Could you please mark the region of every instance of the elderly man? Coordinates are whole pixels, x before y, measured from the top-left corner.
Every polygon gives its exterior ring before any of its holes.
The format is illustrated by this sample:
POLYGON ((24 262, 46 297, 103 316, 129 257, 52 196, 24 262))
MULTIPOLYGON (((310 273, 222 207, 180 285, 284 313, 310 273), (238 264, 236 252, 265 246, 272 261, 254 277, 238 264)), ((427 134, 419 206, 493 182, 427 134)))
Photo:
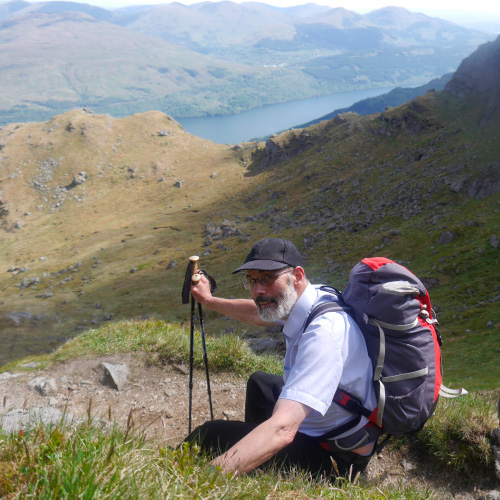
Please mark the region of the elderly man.
POLYGON ((281 465, 300 467, 313 473, 352 475, 365 469, 373 453, 374 446, 380 431, 371 425, 365 417, 355 417, 333 400, 337 387, 341 388, 358 399, 370 410, 376 408, 376 398, 371 380, 373 371, 362 334, 353 319, 343 311, 331 311, 316 317, 306 326, 308 316, 313 307, 324 302, 337 300, 336 295, 309 283, 302 265, 302 258, 293 243, 284 239, 269 238, 260 241, 253 246, 243 265, 232 273, 245 273, 243 286, 250 291, 252 299, 225 299, 212 296, 208 282, 204 276, 191 290, 195 300, 214 311, 252 325, 282 324, 286 343, 286 352, 283 377, 260 372, 253 374, 247 383, 245 422, 231 421, 218 421, 208 422, 194 430, 185 440, 198 442, 202 448, 218 454, 213 463, 225 471, 239 473, 248 472, 260 466, 281 465))

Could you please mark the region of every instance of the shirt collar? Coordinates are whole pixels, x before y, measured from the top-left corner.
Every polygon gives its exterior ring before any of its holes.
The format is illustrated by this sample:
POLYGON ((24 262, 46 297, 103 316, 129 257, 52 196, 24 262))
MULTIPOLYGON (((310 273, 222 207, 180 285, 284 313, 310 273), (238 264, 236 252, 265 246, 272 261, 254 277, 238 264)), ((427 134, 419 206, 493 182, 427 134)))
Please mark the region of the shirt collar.
POLYGON ((284 326, 283 331, 284 335, 290 338, 297 337, 301 330, 311 309, 317 298, 317 291, 310 283, 308 285, 294 306, 284 326))

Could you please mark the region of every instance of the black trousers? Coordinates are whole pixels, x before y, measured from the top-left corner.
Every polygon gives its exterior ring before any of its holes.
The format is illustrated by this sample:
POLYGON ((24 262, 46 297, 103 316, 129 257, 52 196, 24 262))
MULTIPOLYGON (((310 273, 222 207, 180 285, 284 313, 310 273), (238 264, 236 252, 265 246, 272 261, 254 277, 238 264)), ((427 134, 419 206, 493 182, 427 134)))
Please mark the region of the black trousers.
MULTIPOLYGON (((222 454, 255 428, 261 423, 270 418, 284 383, 282 377, 261 372, 253 373, 247 383, 245 414, 245 422, 217 420, 207 422, 197 428, 187 437, 185 441, 197 443, 205 451, 218 455, 222 454)), ((274 466, 283 467, 298 467, 315 475, 322 474, 337 476, 354 476, 365 469, 371 457, 367 456, 361 456, 351 452, 331 452, 324 449, 319 443, 318 439, 297 431, 294 441, 276 454, 272 459, 265 463, 260 467, 267 468, 274 466)))

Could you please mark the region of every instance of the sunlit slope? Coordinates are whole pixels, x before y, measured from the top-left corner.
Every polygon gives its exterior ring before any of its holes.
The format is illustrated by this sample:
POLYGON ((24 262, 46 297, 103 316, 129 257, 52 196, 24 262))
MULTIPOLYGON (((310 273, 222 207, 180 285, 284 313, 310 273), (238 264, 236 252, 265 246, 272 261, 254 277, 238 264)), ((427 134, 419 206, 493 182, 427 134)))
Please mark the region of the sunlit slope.
MULTIPOLYGON (((164 114, 153 112, 121 120, 74 111, 58 117, 46 123, 3 127, 1 134, 1 170, 2 230, 0 263, 2 312, 26 312, 43 317, 38 321, 27 321, 26 334, 31 328, 49 330, 56 324, 57 337, 72 335, 76 325, 86 326, 108 314, 118 317, 158 312, 172 319, 182 318, 178 305, 186 258, 201 247, 204 223, 211 211, 218 210, 243 183, 251 183, 243 177, 244 167, 236 154, 229 148, 193 137, 164 114), (173 259, 180 265, 166 269, 173 259), (84 182, 77 184, 79 178, 86 178, 84 182), (23 287, 25 277, 30 284, 23 287)), ((3 317, 3 327, 12 326, 12 321, 3 317)))

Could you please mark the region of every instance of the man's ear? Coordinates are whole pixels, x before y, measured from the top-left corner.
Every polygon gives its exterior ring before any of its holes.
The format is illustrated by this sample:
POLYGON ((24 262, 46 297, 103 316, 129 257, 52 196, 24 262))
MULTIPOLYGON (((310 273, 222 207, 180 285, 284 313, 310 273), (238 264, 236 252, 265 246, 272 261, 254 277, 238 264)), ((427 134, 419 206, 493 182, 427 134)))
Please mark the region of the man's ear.
POLYGON ((299 266, 298 266, 296 267, 295 267, 292 274, 293 274, 295 280, 294 285, 296 286, 300 286, 304 283, 306 279, 305 272, 303 268, 299 266))

